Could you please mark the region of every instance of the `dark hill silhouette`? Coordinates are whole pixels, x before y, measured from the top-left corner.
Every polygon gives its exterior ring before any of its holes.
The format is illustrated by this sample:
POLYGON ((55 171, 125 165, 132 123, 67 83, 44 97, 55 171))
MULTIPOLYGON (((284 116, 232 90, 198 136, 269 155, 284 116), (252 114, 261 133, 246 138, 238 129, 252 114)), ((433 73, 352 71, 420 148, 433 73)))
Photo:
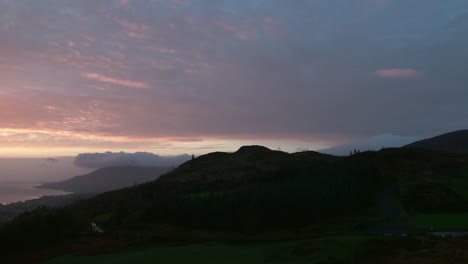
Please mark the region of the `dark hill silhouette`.
POLYGON ((254 153, 268 151, 272 151, 268 148, 263 146, 254 145, 252 146, 243 146, 235 153, 254 153))
MULTIPOLYGON (((440 196, 433 199, 451 205, 456 209, 465 208, 463 203, 442 186, 426 188, 424 183, 436 179, 449 181, 467 176, 468 154, 453 153, 411 148, 399 148, 365 152, 347 157, 336 157, 315 152, 286 153, 252 145, 231 153, 217 152, 204 155, 186 162, 174 170, 149 183, 104 193, 62 209, 42 208, 20 216, 16 219, 0 227, 0 258, 22 256, 27 248, 34 248, 38 245, 46 247, 74 241, 89 241, 89 229, 92 222, 100 226, 114 239, 124 237, 141 241, 218 241, 216 237, 210 239, 196 232, 200 230, 224 231, 251 234, 315 225, 317 232, 332 233, 341 230, 346 233, 355 231, 359 226, 380 225, 381 219, 374 219, 374 213, 380 214, 381 208, 374 208, 380 202, 383 192, 398 183, 408 183, 415 188, 400 189, 401 196, 411 201, 412 197, 422 197, 420 202, 408 204, 414 208, 438 209, 439 204, 426 203, 426 197, 440 196)), ((124 168, 110 168, 105 170, 121 172, 124 168)), ((69 252, 58 251, 62 255, 69 252)))
POLYGON ((38 188, 49 189, 55 189, 77 193, 100 193, 123 188, 155 180, 161 175, 168 172, 173 168, 166 167, 162 168, 156 167, 110 167, 96 170, 88 174, 74 177, 70 179, 63 181, 51 183, 46 183, 36 187, 38 188))
POLYGON ((287 178, 285 171, 292 172, 303 169, 307 166, 312 166, 316 163, 333 162, 342 158, 314 152, 304 152, 291 154, 281 151, 271 150, 262 146, 243 146, 238 151, 231 153, 216 152, 203 155, 193 160, 186 162, 173 171, 160 177, 157 182, 161 184, 179 185, 186 184, 197 186, 201 189, 203 186, 220 187, 235 186, 241 184, 263 180, 274 177, 278 174, 284 174, 287 178))
POLYGON ((302 152, 293 153, 292 155, 296 157, 301 157, 308 158, 312 160, 332 161, 340 158, 340 157, 332 155, 322 153, 314 151, 304 151, 302 152))
POLYGON ((435 150, 450 152, 468 153, 468 130, 460 130, 454 132, 448 133, 431 138, 415 142, 404 146, 406 148, 415 148, 435 150))

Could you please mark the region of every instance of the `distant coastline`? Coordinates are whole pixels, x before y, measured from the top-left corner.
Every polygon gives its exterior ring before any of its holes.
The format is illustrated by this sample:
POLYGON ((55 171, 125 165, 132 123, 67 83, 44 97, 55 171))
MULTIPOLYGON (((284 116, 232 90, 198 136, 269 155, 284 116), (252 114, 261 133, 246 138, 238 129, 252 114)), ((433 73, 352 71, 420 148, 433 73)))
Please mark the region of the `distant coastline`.
POLYGON ((4 182, 0 182, 0 204, 4 205, 18 202, 22 202, 26 201, 40 198, 44 196, 54 196, 71 194, 71 192, 67 192, 60 190, 43 189, 35 188, 42 183, 20 183, 4 182))
POLYGON ((20 201, 2 205, 0 205, 0 224, 9 221, 13 219, 17 216, 26 212, 30 212, 40 207, 58 208, 67 206, 79 200, 86 199, 95 195, 93 194, 89 194, 85 195, 81 194, 75 194, 71 194, 59 195, 46 195, 39 198, 29 199, 31 200, 20 201))

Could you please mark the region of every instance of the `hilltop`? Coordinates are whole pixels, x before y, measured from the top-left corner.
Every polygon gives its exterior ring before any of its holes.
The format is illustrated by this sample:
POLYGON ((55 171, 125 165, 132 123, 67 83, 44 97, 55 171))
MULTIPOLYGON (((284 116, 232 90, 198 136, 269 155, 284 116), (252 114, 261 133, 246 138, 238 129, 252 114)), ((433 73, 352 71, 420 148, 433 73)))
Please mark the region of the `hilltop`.
POLYGON ((340 160, 340 158, 312 151, 290 154, 285 152, 272 150, 262 146, 244 146, 234 153, 218 152, 210 153, 199 157, 191 161, 186 162, 170 173, 163 175, 157 182, 163 185, 195 185, 199 188, 212 187, 230 187, 262 180, 267 180, 275 177, 287 170, 291 172, 301 170, 305 166, 310 166, 316 163, 328 163, 340 160))
POLYGON ((449 152, 453 152, 468 153, 468 130, 461 130, 452 132, 441 135, 431 138, 415 142, 404 146, 406 148, 416 148, 434 150, 444 151, 449 152))

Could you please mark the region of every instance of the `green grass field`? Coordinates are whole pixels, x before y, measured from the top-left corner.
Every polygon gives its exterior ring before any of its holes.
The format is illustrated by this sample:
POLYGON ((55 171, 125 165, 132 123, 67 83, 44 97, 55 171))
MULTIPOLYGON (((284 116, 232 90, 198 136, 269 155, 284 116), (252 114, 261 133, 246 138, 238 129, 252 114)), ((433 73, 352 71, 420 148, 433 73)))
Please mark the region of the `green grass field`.
MULTIPOLYGON (((431 226, 435 229, 468 229, 468 212, 455 212, 453 213, 430 214, 416 213, 412 214, 413 217, 417 224, 430 228, 431 226)), ((468 201, 468 180, 458 180, 448 183, 444 183, 444 185, 463 197, 468 201)))
MULTIPOLYGON (((417 224, 428 228, 432 227, 435 229, 443 230, 444 229, 468 229, 468 212, 456 212, 452 213, 430 214, 416 213, 411 214, 413 218, 417 224)), ((458 179, 450 182, 443 182, 441 183, 468 201, 468 180, 462 179, 458 179)), ((464 170, 459 172, 459 177, 464 176, 468 176, 468 170, 464 170)))
POLYGON ((336 259, 345 259, 351 256, 358 245, 369 238, 360 236, 346 236, 342 237, 337 237, 319 238, 312 240, 275 243, 249 244, 198 244, 183 246, 160 246, 152 245, 136 247, 120 252, 112 254, 93 256, 64 256, 41 263, 44 264, 60 264, 64 263, 69 264, 91 264, 95 263, 104 264, 137 263, 141 264, 164 263, 178 264, 197 263, 209 264, 214 263, 236 264, 241 263, 245 264, 270 263, 314 264, 332 257, 336 259))
POLYGON ((464 197, 464 199, 468 201, 468 181, 464 180, 462 181, 458 181, 445 185, 455 192, 460 195, 464 197))
POLYGON ((417 224, 428 228, 432 227, 439 230, 454 229, 468 229, 468 213, 455 213, 433 214, 428 214, 416 213, 412 215, 417 224))

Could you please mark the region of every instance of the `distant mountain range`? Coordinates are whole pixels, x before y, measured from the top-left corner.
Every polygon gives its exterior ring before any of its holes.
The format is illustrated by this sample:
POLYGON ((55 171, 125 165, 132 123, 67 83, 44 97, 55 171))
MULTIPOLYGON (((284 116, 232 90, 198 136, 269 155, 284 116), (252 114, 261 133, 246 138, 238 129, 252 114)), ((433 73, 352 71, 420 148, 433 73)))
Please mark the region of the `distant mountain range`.
POLYGON ((388 134, 372 137, 367 139, 333 147, 325 149, 319 150, 320 153, 324 153, 332 155, 344 156, 348 155, 355 150, 362 151, 376 151, 385 148, 397 148, 401 147, 408 148, 414 148, 434 150, 450 152, 468 153, 468 130, 460 130, 436 136, 431 138, 420 140, 422 138, 412 137, 405 137, 396 135, 388 134))
POLYGON ((461 130, 452 132, 441 135, 431 138, 415 142, 404 146, 406 148, 414 148, 436 150, 450 152, 468 153, 468 130, 461 130))
POLYGON ((346 144, 319 150, 320 153, 330 154, 331 155, 344 156, 348 155, 355 150, 362 151, 375 151, 379 150, 383 148, 398 148, 415 141, 420 138, 414 137, 406 137, 397 135, 389 134, 382 134, 384 135, 375 136, 362 140, 346 144))
MULTIPOLYGON (((162 183, 177 184, 193 182, 197 184, 211 184, 243 181, 260 177, 265 174, 269 174, 271 169, 277 166, 290 166, 299 160, 310 160, 331 161, 339 158, 311 151, 295 153, 291 155, 280 151, 272 151, 267 148, 259 146, 246 146, 231 154, 220 152, 211 153, 197 158, 196 162, 190 161, 183 164, 177 169, 178 173, 169 173, 173 169, 169 167, 138 167, 134 166, 101 168, 85 175, 77 176, 64 181, 42 184, 36 188, 53 189, 76 193, 100 193, 127 187, 156 180, 162 175, 168 173, 158 181, 162 183), (256 170, 243 170, 254 166, 256 170), (242 180, 237 178, 242 174, 242 180), (239 171, 244 171, 240 175, 239 171)), ((468 153, 468 130, 460 130, 405 145, 403 148, 413 148, 455 152, 468 153)), ((410 142, 412 138, 389 135, 383 135, 363 141, 327 149, 320 152, 337 155, 346 155, 355 149, 363 151, 372 150, 377 150, 383 147, 399 147, 410 142)))
POLYGON ((151 181, 156 180, 160 176, 174 169, 170 167, 109 167, 107 168, 98 169, 88 174, 74 177, 64 181, 50 183, 46 183, 36 187, 36 188, 61 190, 76 193, 100 193, 123 188, 151 181))

